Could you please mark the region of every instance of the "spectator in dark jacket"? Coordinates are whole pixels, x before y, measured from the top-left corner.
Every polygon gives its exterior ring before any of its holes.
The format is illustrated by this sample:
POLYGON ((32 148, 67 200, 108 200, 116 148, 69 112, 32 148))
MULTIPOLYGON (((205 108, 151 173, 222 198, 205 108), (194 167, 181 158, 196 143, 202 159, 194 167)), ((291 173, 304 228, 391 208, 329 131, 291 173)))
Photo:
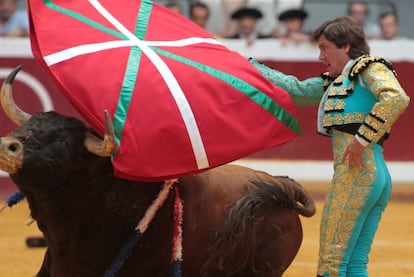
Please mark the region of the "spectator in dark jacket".
POLYGON ((281 24, 280 28, 274 33, 273 32, 273 37, 278 38, 281 42, 282 46, 291 43, 297 44, 311 41, 311 35, 303 31, 304 23, 308 15, 306 11, 301 9, 291 9, 283 12, 278 16, 278 19, 281 24))
POLYGON ((257 8, 242 7, 234 12, 231 16, 231 19, 237 20, 237 32, 227 38, 240 39, 245 39, 248 45, 250 45, 257 39, 268 38, 271 36, 260 33, 256 30, 257 26, 257 21, 264 16, 262 14, 257 8))

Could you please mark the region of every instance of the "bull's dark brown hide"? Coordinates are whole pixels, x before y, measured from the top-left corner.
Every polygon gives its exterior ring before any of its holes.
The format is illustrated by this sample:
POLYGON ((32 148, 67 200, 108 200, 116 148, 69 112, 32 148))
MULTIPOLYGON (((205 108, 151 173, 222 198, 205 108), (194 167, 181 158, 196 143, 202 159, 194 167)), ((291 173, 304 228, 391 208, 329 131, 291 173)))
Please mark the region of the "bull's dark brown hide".
MULTIPOLYGON (((28 122, 8 136, 17 139, 23 144, 23 167, 10 176, 27 197, 31 212, 46 240, 48 248, 38 276, 101 276, 115 258, 119 250, 156 196, 163 183, 149 183, 123 180, 115 177, 110 159, 95 156, 86 150, 83 143, 86 133, 90 131, 81 121, 52 112, 34 114, 28 122)), ((288 178, 273 177, 265 173, 234 165, 226 165, 197 175, 181 178, 177 184, 184 200, 183 247, 183 276, 281 276, 296 255, 302 241, 302 229, 298 213, 310 216, 314 214, 314 203, 300 185, 288 178)), ((118 276, 169 276, 172 241, 173 198, 171 194, 121 270, 118 276)))

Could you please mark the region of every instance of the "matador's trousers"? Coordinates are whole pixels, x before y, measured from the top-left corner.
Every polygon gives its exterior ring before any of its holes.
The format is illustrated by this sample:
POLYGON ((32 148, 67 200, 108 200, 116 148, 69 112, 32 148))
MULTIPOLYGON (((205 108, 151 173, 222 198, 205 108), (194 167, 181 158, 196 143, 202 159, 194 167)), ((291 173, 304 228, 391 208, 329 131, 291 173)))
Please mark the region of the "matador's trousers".
POLYGON ((383 212, 388 202, 391 192, 391 179, 383 157, 381 145, 370 143, 366 148, 364 154, 364 164, 362 168, 350 169, 347 162, 342 163, 341 159, 346 148, 353 139, 354 135, 332 130, 332 144, 334 160, 334 175, 328 190, 323 211, 320 229, 320 244, 318 268, 318 276, 331 277, 339 276, 356 277, 368 276, 367 269, 368 257, 373 239, 383 212))

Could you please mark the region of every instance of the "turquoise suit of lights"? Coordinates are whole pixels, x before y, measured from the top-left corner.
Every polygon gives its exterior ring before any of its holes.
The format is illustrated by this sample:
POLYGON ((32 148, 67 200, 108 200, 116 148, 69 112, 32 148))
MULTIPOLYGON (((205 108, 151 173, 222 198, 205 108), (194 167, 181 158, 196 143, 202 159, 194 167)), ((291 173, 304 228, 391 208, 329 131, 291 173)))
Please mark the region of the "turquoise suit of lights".
POLYGON ((391 64, 380 57, 372 56, 362 56, 357 59, 350 61, 341 74, 335 78, 330 78, 326 73, 321 76, 300 81, 295 77, 268 67, 252 59, 250 61, 267 79, 288 92, 297 106, 319 106, 318 117, 318 132, 331 138, 333 157, 334 174, 326 195, 320 227, 320 245, 317 275, 326 277, 341 276, 358 277, 367 276, 368 255, 383 212, 388 203, 391 192, 391 179, 383 155, 383 142, 389 134, 391 127, 408 105, 409 98, 399 84, 391 64), (362 167, 350 169, 347 163, 341 163, 343 153, 356 135, 367 144, 363 156, 364 162, 362 167))

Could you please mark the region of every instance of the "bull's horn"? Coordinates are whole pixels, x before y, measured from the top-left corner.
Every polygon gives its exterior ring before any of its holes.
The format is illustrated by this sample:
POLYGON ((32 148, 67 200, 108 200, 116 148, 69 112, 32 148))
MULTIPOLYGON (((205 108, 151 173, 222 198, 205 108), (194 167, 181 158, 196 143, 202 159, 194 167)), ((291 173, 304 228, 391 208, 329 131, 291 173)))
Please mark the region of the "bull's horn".
POLYGON ((15 77, 22 67, 22 64, 13 70, 8 76, 4 82, 1 88, 0 97, 0 101, 3 109, 6 114, 16 125, 20 126, 27 122, 30 119, 31 115, 21 110, 15 103, 12 96, 12 84, 15 78, 15 77))
POLYGON ((104 111, 105 117, 105 124, 106 122, 104 139, 103 140, 90 133, 88 133, 86 138, 84 144, 88 151, 98 156, 105 157, 110 157, 113 151, 117 150, 118 146, 116 142, 113 128, 108 111, 106 110, 104 111))

